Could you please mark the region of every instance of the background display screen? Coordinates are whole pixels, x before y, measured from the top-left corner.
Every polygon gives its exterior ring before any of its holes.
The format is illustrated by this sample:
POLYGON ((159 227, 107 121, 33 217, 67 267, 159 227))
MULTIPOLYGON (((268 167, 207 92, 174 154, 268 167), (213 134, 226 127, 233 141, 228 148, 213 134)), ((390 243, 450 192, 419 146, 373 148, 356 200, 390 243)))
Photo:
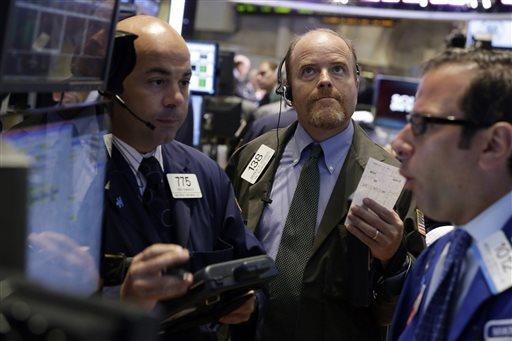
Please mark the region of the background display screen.
POLYGON ((192 75, 189 88, 192 93, 197 94, 213 95, 216 91, 215 83, 217 62, 218 57, 217 48, 217 44, 213 43, 191 42, 186 42, 190 52, 191 61, 192 75))

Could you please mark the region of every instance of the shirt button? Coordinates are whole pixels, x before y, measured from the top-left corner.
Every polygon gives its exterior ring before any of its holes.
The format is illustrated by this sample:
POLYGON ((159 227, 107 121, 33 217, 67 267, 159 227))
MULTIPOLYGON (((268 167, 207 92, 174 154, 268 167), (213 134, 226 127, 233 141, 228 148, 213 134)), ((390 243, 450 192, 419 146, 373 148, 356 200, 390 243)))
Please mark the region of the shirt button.
POLYGON ((331 172, 335 169, 331 166, 330 165, 329 169, 331 172))

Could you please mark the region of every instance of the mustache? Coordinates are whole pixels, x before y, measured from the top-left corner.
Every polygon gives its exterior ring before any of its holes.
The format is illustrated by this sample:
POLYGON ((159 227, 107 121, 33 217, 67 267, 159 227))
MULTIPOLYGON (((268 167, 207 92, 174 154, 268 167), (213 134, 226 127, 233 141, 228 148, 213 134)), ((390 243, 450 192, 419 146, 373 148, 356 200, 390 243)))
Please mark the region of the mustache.
POLYGON ((316 101, 325 98, 332 98, 340 101, 342 100, 342 96, 341 95, 338 91, 334 90, 331 90, 327 91, 319 91, 312 96, 311 99, 312 101, 316 101))

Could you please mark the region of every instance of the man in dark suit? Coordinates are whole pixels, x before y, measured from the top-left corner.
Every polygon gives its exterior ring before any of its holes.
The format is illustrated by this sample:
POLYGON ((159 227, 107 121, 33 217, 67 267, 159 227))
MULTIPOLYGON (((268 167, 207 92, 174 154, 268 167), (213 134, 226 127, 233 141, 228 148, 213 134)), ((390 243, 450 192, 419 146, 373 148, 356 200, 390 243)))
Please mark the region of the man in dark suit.
MULTIPOLYGON (((184 39, 165 22, 150 16, 136 16, 121 21, 117 28, 132 38, 122 51, 114 51, 113 75, 106 95, 114 100, 111 114, 112 134, 105 139, 109 155, 105 189, 105 218, 103 248, 107 254, 123 253, 133 259, 120 289, 121 299, 134 302, 147 309, 153 309, 158 301, 183 295, 192 283, 192 273, 209 264, 263 253, 258 242, 244 227, 229 180, 222 170, 209 158, 192 148, 173 140, 187 114, 188 90, 191 74, 190 56, 184 39), (188 271, 183 277, 162 274, 167 268, 182 267, 188 271)), ((253 297, 238 309, 220 319, 222 323, 235 324, 247 320, 253 311, 255 301, 253 297)), ((213 332, 206 327, 196 330, 187 331, 179 335, 189 339, 211 339, 213 332)))
POLYGON ((392 316, 394 305, 406 272, 413 260, 406 247, 414 246, 418 252, 424 244, 417 232, 414 221, 415 213, 407 193, 402 193, 393 211, 388 210, 371 200, 365 200, 364 206, 354 208, 349 212, 349 198, 356 188, 369 157, 397 166, 398 162, 389 154, 372 142, 351 118, 357 102, 358 70, 355 53, 349 42, 334 31, 321 29, 309 32, 292 42, 285 59, 287 78, 285 95, 297 113, 299 122, 279 131, 279 146, 274 132, 270 132, 252 141, 234 154, 230 170, 237 197, 248 226, 262 242, 267 252, 276 259, 279 272, 278 278, 270 287, 270 297, 258 336, 262 340, 375 340, 383 337, 392 316), (263 155, 270 149, 276 152, 260 175, 242 176, 254 163, 266 159, 255 154, 265 144, 263 155), (351 223, 344 225, 348 213, 351 223))
POLYGON ((512 84, 512 52, 477 49, 450 49, 427 61, 417 93, 413 111, 408 118, 409 122, 396 137, 392 147, 403 161, 400 172, 407 178, 406 187, 413 191, 419 207, 435 220, 448 221, 454 225, 453 230, 433 243, 420 257, 408 277, 395 314, 389 340, 512 340, 512 84))

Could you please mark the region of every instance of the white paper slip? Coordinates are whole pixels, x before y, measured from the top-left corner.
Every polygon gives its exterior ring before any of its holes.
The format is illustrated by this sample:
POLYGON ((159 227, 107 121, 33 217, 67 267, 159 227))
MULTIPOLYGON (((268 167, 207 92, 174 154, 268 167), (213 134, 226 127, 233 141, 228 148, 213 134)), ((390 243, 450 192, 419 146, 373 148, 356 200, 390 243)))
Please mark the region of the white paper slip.
POLYGON ((167 176, 168 181, 172 194, 173 198, 178 199, 183 199, 202 198, 202 194, 201 189, 195 174, 175 173, 168 173, 167 176))
POLYGON ((493 294, 498 294, 512 287, 512 247, 506 236, 502 230, 499 230, 487 238, 482 241, 477 242, 478 253, 476 255, 485 278, 493 294))
POLYGON ((251 160, 242 174, 241 178, 247 181, 252 184, 256 182, 268 163, 271 159, 275 152, 273 149, 263 144, 262 144, 257 151, 251 160))
POLYGON ((377 159, 369 158, 357 188, 353 195, 352 203, 350 208, 355 205, 362 206, 364 198, 369 198, 375 201, 389 210, 392 210, 400 194, 405 183, 405 178, 399 174, 399 168, 376 160, 377 159))

